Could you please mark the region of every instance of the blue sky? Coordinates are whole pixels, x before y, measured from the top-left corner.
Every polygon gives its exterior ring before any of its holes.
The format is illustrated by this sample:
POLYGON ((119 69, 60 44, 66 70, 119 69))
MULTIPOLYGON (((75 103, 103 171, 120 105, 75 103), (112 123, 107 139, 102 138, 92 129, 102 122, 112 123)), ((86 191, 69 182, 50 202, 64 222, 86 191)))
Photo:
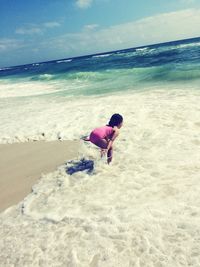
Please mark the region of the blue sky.
POLYGON ((149 1, 145 0, 33 0, 0 0, 0 67, 10 66, 23 64, 77 56, 132 47, 200 36, 200 0, 153 0, 149 1))

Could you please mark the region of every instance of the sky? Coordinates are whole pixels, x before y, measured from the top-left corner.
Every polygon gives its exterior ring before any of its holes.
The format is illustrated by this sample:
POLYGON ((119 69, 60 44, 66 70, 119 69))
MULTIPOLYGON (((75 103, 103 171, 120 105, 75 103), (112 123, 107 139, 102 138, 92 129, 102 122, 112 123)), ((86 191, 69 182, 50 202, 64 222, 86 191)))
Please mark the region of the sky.
POLYGON ((200 0, 110 0, 0 0, 0 67, 5 67, 39 62, 73 57, 122 49, 164 42, 183 39, 191 38, 200 36, 200 0))

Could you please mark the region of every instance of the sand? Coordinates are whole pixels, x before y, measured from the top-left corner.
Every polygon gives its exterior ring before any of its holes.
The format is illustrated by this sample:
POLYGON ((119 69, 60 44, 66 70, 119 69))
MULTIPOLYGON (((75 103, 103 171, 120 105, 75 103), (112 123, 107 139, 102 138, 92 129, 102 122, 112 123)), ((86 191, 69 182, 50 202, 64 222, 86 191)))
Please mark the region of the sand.
POLYGON ((79 145, 78 141, 52 141, 48 142, 42 141, 36 141, 34 142, 19 143, 9 144, 0 144, 0 212, 1 212, 10 206, 14 205, 21 201, 26 196, 31 192, 31 187, 35 184, 42 174, 54 171, 58 166, 62 165, 66 161, 70 159, 75 158, 78 154, 78 149, 79 145))

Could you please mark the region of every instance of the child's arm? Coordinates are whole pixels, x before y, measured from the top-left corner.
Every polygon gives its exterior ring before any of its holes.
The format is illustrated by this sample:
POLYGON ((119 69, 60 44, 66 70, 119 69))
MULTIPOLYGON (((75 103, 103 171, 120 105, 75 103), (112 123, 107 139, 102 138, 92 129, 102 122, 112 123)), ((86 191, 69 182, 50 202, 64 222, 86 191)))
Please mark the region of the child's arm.
POLYGON ((117 127, 115 128, 114 126, 114 132, 112 138, 109 140, 107 148, 107 151, 110 149, 114 141, 119 134, 119 131, 117 127))

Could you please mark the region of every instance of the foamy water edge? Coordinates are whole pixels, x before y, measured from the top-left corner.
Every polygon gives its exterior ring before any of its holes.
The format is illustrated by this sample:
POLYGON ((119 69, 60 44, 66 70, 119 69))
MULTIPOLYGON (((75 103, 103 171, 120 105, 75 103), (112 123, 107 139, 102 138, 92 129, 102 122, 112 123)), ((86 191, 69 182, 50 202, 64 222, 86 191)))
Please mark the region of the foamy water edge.
POLYGON ((74 140, 87 133, 95 127, 106 123, 112 113, 117 112, 122 113, 125 119, 120 136, 115 145, 115 152, 113 164, 109 166, 100 161, 98 151, 91 145, 82 144, 80 155, 96 157, 95 166, 96 170, 91 176, 84 173, 78 173, 71 176, 67 175, 63 166, 54 172, 42 177, 34 187, 32 194, 28 195, 18 206, 12 208, 1 214, 1 226, 0 230, 1 242, 0 256, 3 266, 138 266, 199 266, 200 262, 199 250, 200 244, 199 221, 200 223, 199 180, 200 161, 199 151, 200 143, 199 136, 200 122, 199 109, 200 92, 195 90, 182 90, 157 90, 112 96, 65 101, 48 101, 44 99, 31 99, 13 107, 13 103, 8 101, 0 115, 3 126, 0 131, 1 143, 17 142, 43 138, 47 140, 55 140, 59 136, 63 139, 74 140))

